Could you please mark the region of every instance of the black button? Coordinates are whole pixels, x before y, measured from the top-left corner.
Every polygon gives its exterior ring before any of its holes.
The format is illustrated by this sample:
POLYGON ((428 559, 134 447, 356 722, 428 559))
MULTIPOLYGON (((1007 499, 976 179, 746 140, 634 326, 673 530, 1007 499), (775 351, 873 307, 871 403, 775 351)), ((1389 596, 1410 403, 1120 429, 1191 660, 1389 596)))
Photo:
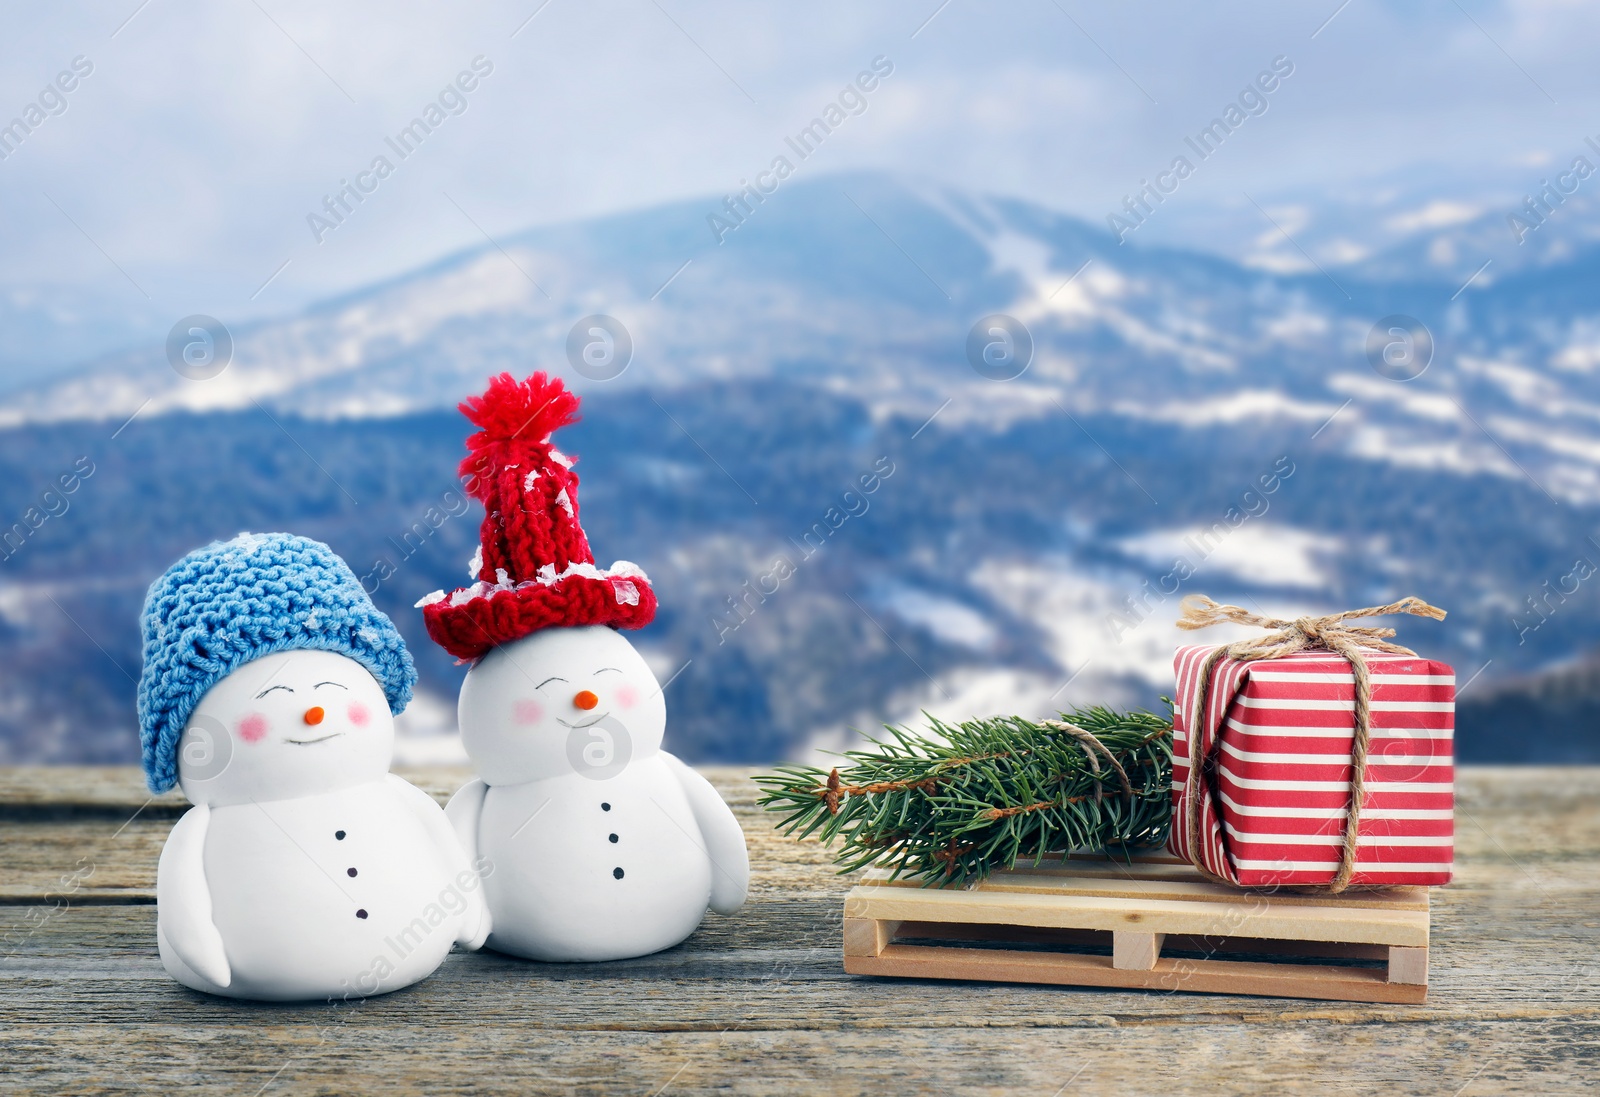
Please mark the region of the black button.
POLYGON ((624 877, 624 870, 620 867, 616 867, 613 871, 614 878, 619 880, 624 877))
POLYGON ((357 869, 353 867, 347 869, 347 875, 352 878, 357 876, 357 869))
POLYGON ((609 841, 612 843, 616 843, 619 841, 619 837, 616 833, 609 834, 609 841))
POLYGON ((360 919, 368 919, 368 912, 364 909, 357 909, 356 916, 360 919))
POLYGON ((337 830, 335 836, 336 840, 344 840, 346 836, 346 831, 342 830, 337 830))
POLYGON ((604 801, 601 805, 603 811, 609 812, 611 809, 611 805, 604 801))

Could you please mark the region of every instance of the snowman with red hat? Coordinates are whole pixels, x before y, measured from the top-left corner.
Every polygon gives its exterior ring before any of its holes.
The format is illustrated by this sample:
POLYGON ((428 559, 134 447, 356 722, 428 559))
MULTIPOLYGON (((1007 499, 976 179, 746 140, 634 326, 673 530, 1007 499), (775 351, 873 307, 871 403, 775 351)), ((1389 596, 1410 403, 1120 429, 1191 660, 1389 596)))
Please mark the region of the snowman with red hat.
POLYGON ((470 857, 493 867, 483 882, 492 923, 489 948, 543 961, 603 961, 643 955, 675 945, 694 932, 708 908, 729 915, 743 906, 748 884, 748 856, 739 823, 708 781, 661 748, 665 725, 663 689, 642 657, 619 630, 641 628, 653 619, 657 600, 644 572, 625 560, 599 569, 580 523, 574 462, 551 445, 552 432, 576 420, 578 397, 540 371, 522 383, 503 373, 460 409, 477 428, 460 471, 471 494, 485 505, 480 548, 470 564, 472 584, 449 593, 438 591, 419 601, 430 637, 459 659, 471 662, 459 698, 459 722, 465 747, 479 775, 452 798, 446 811, 470 857))

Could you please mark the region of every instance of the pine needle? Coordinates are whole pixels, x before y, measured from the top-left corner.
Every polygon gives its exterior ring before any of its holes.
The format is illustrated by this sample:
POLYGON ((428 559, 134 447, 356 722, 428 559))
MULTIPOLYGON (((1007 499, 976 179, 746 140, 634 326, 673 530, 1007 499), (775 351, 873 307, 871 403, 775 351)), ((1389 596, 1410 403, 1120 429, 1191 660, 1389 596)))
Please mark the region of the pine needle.
POLYGON ((931 718, 927 736, 891 726, 870 748, 844 752, 845 765, 831 771, 809 766, 785 766, 755 779, 764 789, 761 806, 782 815, 779 831, 798 838, 815 836, 825 843, 837 843, 835 862, 843 874, 874 864, 927 884, 967 884, 1026 859, 1035 865, 1077 851, 1111 851, 1164 843, 1171 818, 1171 719, 1143 711, 1123 713, 1097 707, 1064 712, 1061 718, 1095 735, 1123 768, 1133 789, 1128 797, 1115 770, 1101 761, 1098 775, 1082 742, 1058 729, 1018 717, 1001 717, 950 724, 931 718))

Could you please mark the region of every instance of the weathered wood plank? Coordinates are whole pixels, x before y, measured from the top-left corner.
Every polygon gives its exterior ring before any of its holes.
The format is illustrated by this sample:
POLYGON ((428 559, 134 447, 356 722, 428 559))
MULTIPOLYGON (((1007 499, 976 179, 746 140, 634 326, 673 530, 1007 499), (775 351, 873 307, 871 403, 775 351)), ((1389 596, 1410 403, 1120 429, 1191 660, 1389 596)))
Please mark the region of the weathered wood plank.
POLYGON ((1280 939, 1427 946, 1429 922, 1427 912, 1287 903, 1233 904, 1070 894, 1008 893, 1004 891, 921 889, 864 885, 853 888, 846 900, 846 917, 1122 931, 1130 929, 1161 933, 1225 936, 1242 935, 1280 939))
POLYGON ((287 1095, 380 1092, 389 1095, 479 1093, 546 1094, 689 1094, 776 1095, 940 1093, 973 1094, 1148 1094, 1152 1092, 1287 1095, 1437 1093, 1542 1095, 1590 1092, 1595 1077, 1595 1028, 1587 1023, 1418 1024, 1263 1028, 1247 1021, 1217 1021, 1164 1030, 1130 1030, 1109 1017, 1091 1015, 1059 1027, 928 1029, 912 1023, 895 1030, 809 1032, 735 1029, 726 1032, 632 1033, 601 1030, 559 1034, 467 1020, 419 1025, 400 1033, 376 1025, 359 1012, 308 1024, 257 1014, 252 1025, 201 1026, 179 1023, 37 1025, 0 1031, 0 1060, 7 1065, 6 1090, 18 1094, 168 1093, 287 1095))
MULTIPOLYGON (((843 973, 838 900, 771 898, 757 900, 733 918, 709 916, 702 929, 677 949, 627 962, 587 965, 534 964, 490 952, 450 956, 439 973, 413 988, 369 1001, 360 1009, 402 1024, 418 1018, 478 1016, 489 1022, 564 1029, 595 1027, 657 1031, 681 1029, 893 1027, 913 1020, 919 1027, 1061 1024, 1086 1014, 1114 1016, 1130 1022, 1176 1024, 1203 1018, 1247 1018, 1269 1026, 1307 1021, 1588 1019, 1600 1023, 1600 962, 1594 950, 1574 954, 1571 924, 1517 925, 1433 947, 1428 1005, 1401 1012, 1381 1005, 1297 1003, 1271 999, 1136 992, 1099 993, 1005 984, 985 986, 851 978, 843 973)), ((271 1008, 274 1016, 312 1018, 328 1010, 326 1005, 251 1007, 194 994, 166 978, 154 949, 154 908, 106 905, 67 909, 27 937, 0 965, 0 1025, 21 1022, 66 1023, 84 1017, 133 1024, 153 1016, 209 1026, 252 1016, 252 1008, 271 1008)))
POLYGON ((1389 981, 1382 971, 1361 967, 1268 963, 1230 960, 1158 958, 1153 956, 1147 966, 1131 955, 1127 960, 1071 953, 992 950, 892 944, 876 957, 846 956, 846 971, 857 974, 948 980, 998 981, 1097 988, 1138 988, 1158 992, 1174 991, 1243 994, 1304 999, 1419 1004, 1426 1000, 1426 987, 1389 981))
MULTIPOLYGON (((1428 1004, 1404 1006, 852 977, 842 973, 843 898, 854 879, 834 875, 825 847, 779 838, 754 806, 757 790, 743 770, 708 771, 745 824, 752 852, 752 903, 737 916, 712 917, 679 949, 618 965, 537 965, 489 953, 451 956, 436 975, 411 989, 360 1004, 267 1006, 207 999, 168 980, 154 951, 153 879, 157 855, 182 801, 149 799, 135 770, 0 772, 0 1086, 10 1093, 93 1093, 190 1087, 205 1093, 455 1092, 598 1093, 1058 1092, 1147 1092, 1154 1088, 1222 1093, 1575 1092, 1593 1085, 1600 1062, 1600 769, 1468 770, 1461 772, 1457 883, 1434 892, 1428 1004), (71 905, 40 906, 39 897, 66 891, 71 905)), ((466 778, 461 770, 407 774, 442 800, 466 778)))
POLYGON ((0 768, 0 813, 15 814, 33 808, 75 808, 81 813, 100 811, 128 816, 138 809, 158 809, 171 814, 180 813, 189 805, 177 789, 155 798, 147 791, 141 771, 135 767, 35 766, 0 768))

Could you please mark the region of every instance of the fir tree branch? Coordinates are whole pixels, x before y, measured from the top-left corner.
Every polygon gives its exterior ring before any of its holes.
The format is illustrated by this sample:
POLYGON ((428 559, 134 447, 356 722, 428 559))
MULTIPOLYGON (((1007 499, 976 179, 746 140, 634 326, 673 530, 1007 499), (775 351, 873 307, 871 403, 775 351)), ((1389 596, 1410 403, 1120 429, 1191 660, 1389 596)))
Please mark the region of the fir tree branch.
POLYGON ((828 771, 808 766, 787 766, 755 779, 765 788, 761 806, 781 814, 780 831, 799 838, 813 836, 838 846, 835 862, 844 873, 875 864, 931 884, 966 884, 1030 857, 1036 866, 1049 854, 1163 843, 1170 822, 1171 720, 1148 712, 1117 713, 1098 706, 1062 714, 1063 720, 1090 733, 1105 751, 1048 722, 1003 716, 951 725, 932 718, 926 736, 893 726, 871 748, 845 752, 846 766, 828 771))

